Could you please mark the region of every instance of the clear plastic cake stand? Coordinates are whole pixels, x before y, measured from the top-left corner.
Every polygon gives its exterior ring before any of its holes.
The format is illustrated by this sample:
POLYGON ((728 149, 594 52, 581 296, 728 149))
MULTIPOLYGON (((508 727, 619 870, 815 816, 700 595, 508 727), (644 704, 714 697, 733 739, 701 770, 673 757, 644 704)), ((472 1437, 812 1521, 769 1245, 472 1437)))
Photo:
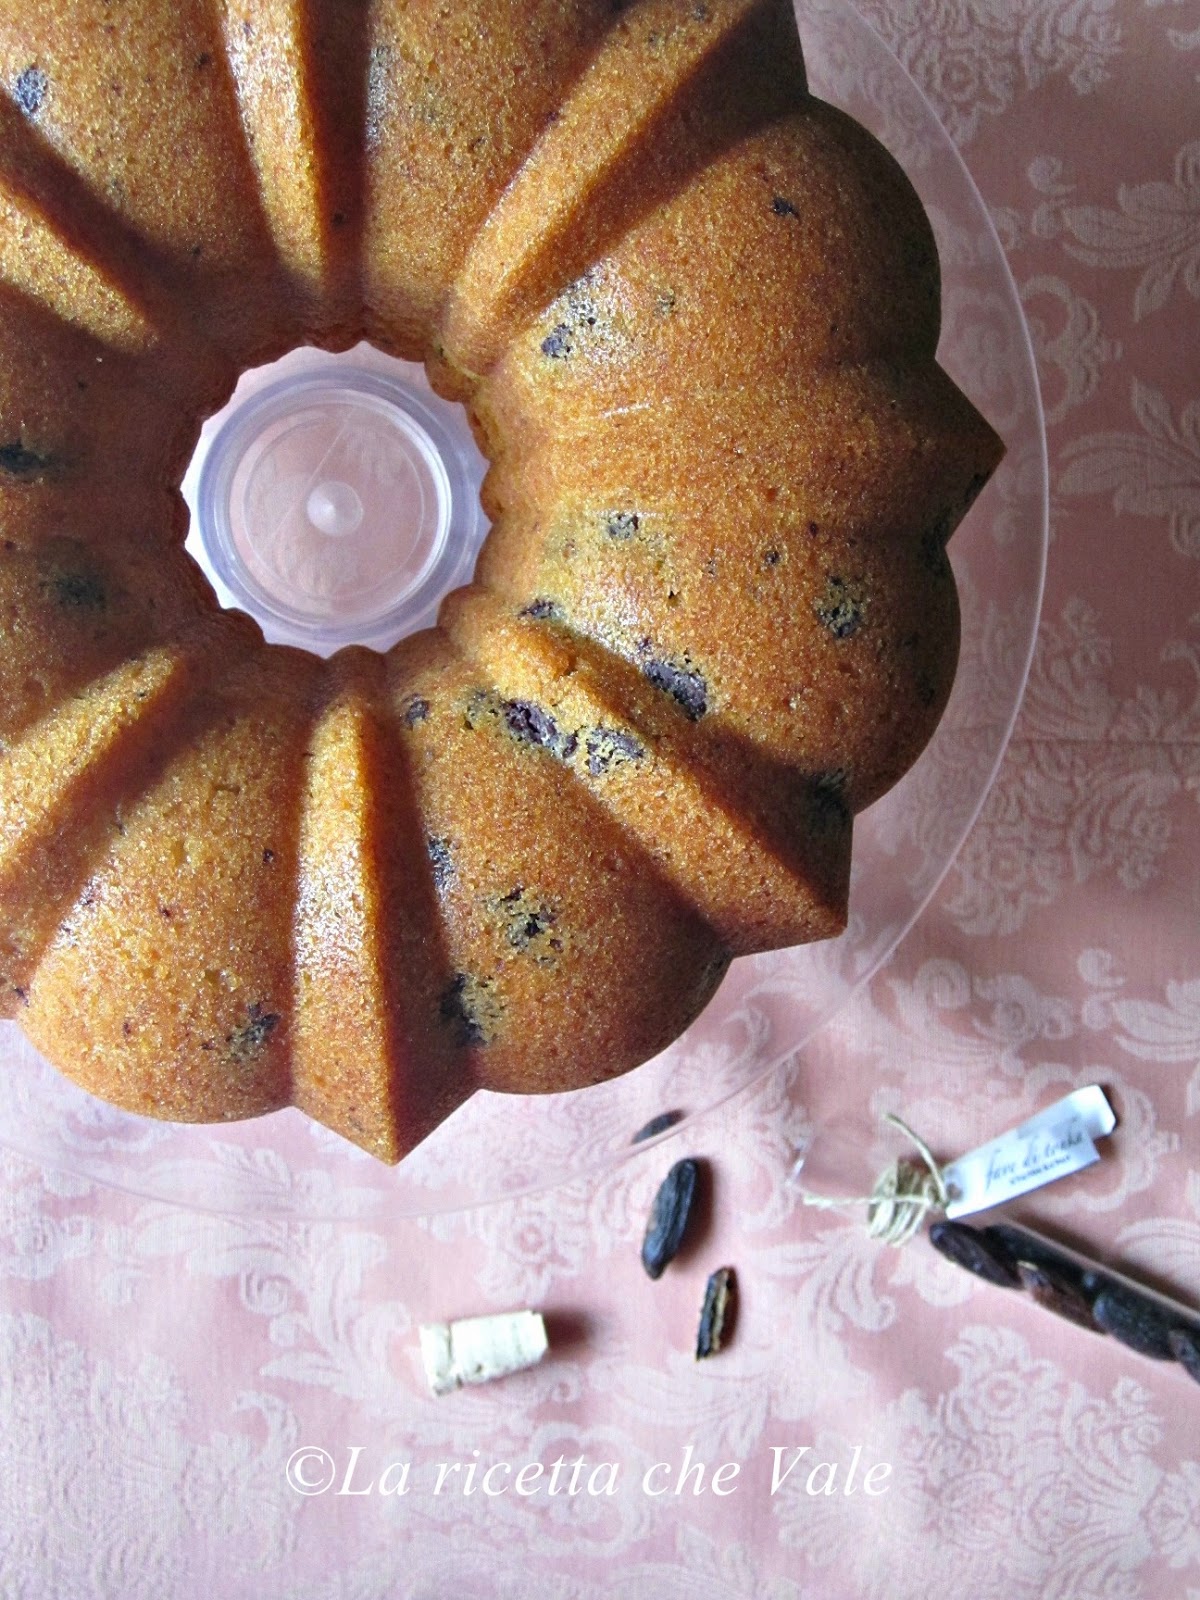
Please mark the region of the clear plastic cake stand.
MULTIPOLYGON (((913 772, 857 821, 849 924, 839 940, 739 960, 702 1018, 668 1050, 633 1074, 589 1090, 547 1098, 477 1094, 398 1167, 387 1168, 293 1111, 220 1127, 162 1124, 115 1111, 76 1089, 33 1053, 14 1023, 0 1024, 0 1143, 60 1173, 163 1202, 225 1213, 383 1220, 479 1204, 598 1173, 630 1155, 630 1136, 652 1115, 673 1107, 695 1116, 737 1095, 802 1050, 892 953, 950 867, 990 788, 1024 690, 1039 613, 1047 538, 1047 482, 1044 430, 1031 345, 1014 285, 981 198, 930 108, 898 62, 855 12, 829 0, 799 6, 812 90, 848 111, 878 135, 905 167, 930 212, 941 250, 944 294, 941 362, 1007 441, 1007 458, 951 542, 963 608, 962 661, 948 711, 913 772)), ((194 515, 189 545, 224 602, 251 610, 269 638, 327 654, 349 641, 381 648, 433 621, 441 596, 467 579, 487 527, 476 494, 485 467, 461 410, 432 395, 422 370, 361 347, 337 357, 305 349, 244 377, 227 408, 207 423, 184 487, 194 515)))

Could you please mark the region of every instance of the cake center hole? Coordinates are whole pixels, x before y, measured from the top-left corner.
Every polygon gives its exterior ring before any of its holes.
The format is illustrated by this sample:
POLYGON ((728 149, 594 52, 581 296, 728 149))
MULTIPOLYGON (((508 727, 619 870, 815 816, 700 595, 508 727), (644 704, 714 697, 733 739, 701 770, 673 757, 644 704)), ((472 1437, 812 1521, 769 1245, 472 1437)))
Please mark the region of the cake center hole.
POLYGON ((359 528, 363 520, 364 510, 362 501, 352 484, 337 480, 326 480, 316 486, 309 495, 305 504, 306 514, 310 523, 320 532, 330 537, 337 538, 352 534, 359 528))
POLYGON ((244 374, 227 406, 207 422, 183 487, 193 517, 187 547, 204 568, 223 604, 250 612, 269 639, 326 654, 354 642, 382 649, 433 621, 443 595, 468 580, 487 526, 477 494, 486 464, 475 445, 463 411, 434 395, 420 366, 395 360, 362 343, 342 356, 307 348, 244 374))

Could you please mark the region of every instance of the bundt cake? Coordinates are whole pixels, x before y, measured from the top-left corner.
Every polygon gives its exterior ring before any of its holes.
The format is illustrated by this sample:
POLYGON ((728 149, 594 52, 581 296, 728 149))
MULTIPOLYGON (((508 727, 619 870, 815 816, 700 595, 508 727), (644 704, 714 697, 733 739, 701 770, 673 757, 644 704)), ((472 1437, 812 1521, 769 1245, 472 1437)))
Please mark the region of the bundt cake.
POLYGON ((395 1162, 476 1087, 525 1092, 569 1089, 620 1074, 665 1047, 707 1003, 732 955, 835 935, 845 921, 852 816, 899 778, 927 740, 948 697, 957 653, 957 598, 944 544, 1001 453, 993 432, 935 364, 940 288, 932 236, 911 187, 883 148, 848 118, 808 95, 791 0, 47 0, 34 6, 2 0, 0 36, 0 1001, 48 1058, 92 1092, 135 1112, 181 1120, 242 1119, 293 1103, 382 1159, 395 1162), (265 643, 254 622, 220 608, 182 545, 187 517, 177 487, 199 427, 246 367, 306 342, 338 350, 362 338, 426 366, 439 393, 463 402, 490 465, 483 502, 493 524, 472 585, 447 599, 438 625, 381 654, 353 647, 329 659, 265 643))

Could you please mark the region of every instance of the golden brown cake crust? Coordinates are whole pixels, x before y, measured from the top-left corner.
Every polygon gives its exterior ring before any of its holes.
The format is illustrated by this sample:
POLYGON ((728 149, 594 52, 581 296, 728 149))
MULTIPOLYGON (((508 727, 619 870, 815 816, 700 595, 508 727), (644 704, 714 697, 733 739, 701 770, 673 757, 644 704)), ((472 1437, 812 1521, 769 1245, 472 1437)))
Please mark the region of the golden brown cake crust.
POLYGON ((226 1120, 295 1104, 382 1159, 395 1162, 473 1090, 558 1092, 624 1073, 671 1042, 709 1000, 732 955, 836 934, 845 922, 853 815, 899 778, 930 736, 951 689, 958 643, 957 598, 944 546, 1002 450, 993 432, 937 367, 939 275, 930 229, 908 181, 868 133, 808 95, 789 0, 492 0, 482 3, 195 0, 61 0, 31 8, 0 1, 0 1006, 63 1071, 120 1106, 176 1120, 226 1120), (461 399, 490 462, 483 503, 494 523, 472 586, 448 599, 438 623, 382 657, 354 648, 328 661, 268 646, 249 620, 220 610, 185 553, 178 483, 200 417, 220 402, 240 368, 303 339, 338 349, 362 335, 425 363, 438 390, 461 399))

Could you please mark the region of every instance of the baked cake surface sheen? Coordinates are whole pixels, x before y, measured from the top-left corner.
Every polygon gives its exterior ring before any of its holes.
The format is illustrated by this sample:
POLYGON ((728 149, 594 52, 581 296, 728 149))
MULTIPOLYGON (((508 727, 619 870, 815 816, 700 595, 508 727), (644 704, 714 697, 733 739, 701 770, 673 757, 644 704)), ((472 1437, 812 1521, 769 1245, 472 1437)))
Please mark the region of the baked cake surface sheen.
POLYGON ((1002 453, 992 431, 935 364, 940 296, 933 238, 910 184, 865 130, 809 95, 788 0, 376 0, 351 8, 326 0, 51 0, 33 7, 0 0, 0 1004, 50 1060, 92 1092, 136 1112, 179 1120, 241 1119, 293 1103, 382 1159, 395 1162, 475 1089, 552 1092, 615 1077, 664 1048, 701 1011, 733 955, 831 936, 844 926, 853 815, 897 781, 930 737, 950 692, 958 649, 957 602, 945 542, 1002 453), (426 365, 440 392, 463 401, 490 464, 483 500, 493 524, 472 585, 447 599, 437 626, 380 655, 354 647, 328 660, 266 644, 248 618, 221 610, 182 547, 187 518, 177 488, 199 425, 245 367, 304 341, 342 349, 363 338, 426 365))

